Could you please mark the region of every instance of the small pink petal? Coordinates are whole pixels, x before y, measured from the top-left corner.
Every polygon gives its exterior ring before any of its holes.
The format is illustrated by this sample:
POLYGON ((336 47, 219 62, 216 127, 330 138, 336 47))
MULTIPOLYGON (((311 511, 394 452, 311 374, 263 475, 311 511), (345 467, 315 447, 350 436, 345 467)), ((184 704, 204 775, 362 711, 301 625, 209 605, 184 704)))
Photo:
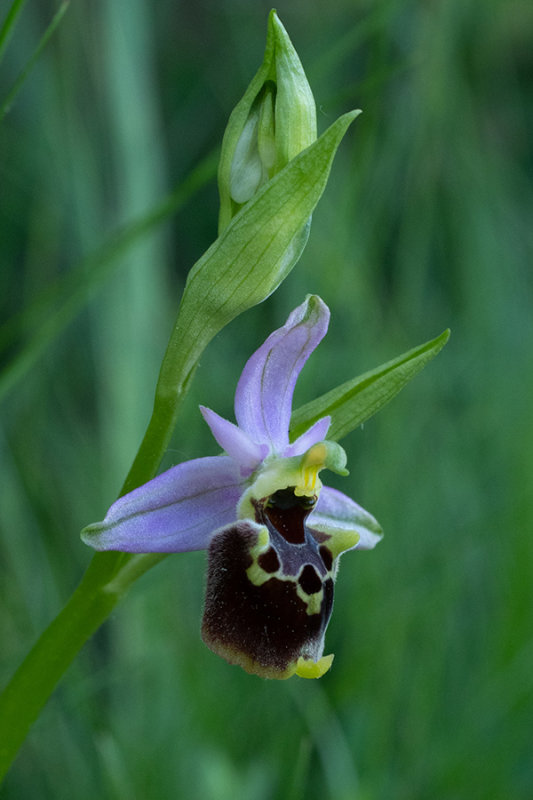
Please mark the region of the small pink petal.
POLYGON ((303 434, 294 441, 285 451, 283 455, 286 457, 301 455, 308 451, 313 445, 326 439, 327 432, 331 422, 331 417, 327 416, 320 419, 316 422, 303 434))
POLYGON ((255 443, 246 432, 208 408, 200 405, 200 410, 214 437, 223 450, 241 466, 252 472, 264 459, 268 453, 268 446, 255 443))

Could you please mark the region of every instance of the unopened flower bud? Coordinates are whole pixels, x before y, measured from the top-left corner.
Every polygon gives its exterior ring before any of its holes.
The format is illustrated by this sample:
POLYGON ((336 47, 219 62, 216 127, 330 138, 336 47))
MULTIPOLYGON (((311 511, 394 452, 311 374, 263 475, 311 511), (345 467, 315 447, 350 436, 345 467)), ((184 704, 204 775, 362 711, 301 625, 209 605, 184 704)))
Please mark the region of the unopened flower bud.
POLYGON ((266 47, 262 65, 230 117, 223 140, 218 175, 220 202, 219 233, 221 233, 242 206, 254 196, 256 192, 292 159, 316 140, 316 112, 314 99, 298 56, 283 26, 273 10, 269 17, 266 47))

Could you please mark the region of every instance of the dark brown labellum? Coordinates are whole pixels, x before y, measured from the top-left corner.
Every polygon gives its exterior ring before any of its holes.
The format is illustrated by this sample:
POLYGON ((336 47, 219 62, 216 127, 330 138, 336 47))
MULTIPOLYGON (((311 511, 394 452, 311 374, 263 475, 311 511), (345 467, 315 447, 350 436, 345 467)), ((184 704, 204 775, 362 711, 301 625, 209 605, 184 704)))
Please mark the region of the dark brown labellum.
POLYGON ((326 545, 318 543, 305 522, 316 501, 296 496, 291 488, 277 493, 256 506, 256 523, 242 520, 220 531, 210 544, 205 608, 201 635, 208 646, 231 663, 239 664, 249 672, 268 677, 289 677, 299 656, 317 661, 322 655, 324 633, 332 611, 333 597, 332 557, 326 545))

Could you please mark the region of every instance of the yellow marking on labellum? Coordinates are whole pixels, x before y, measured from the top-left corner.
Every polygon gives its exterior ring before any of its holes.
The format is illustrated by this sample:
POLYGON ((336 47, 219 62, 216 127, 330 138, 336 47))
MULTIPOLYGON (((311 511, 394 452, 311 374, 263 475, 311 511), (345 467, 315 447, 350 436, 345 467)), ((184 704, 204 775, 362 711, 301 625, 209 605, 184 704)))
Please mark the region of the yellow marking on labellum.
POLYGON ((257 537, 257 541, 255 545, 250 549, 249 553, 252 558, 256 559, 264 552, 268 549, 270 543, 270 539, 267 527, 262 525, 257 537))
POLYGON ((309 616, 320 613, 323 597, 323 589, 322 589, 315 593, 311 594, 306 594, 297 582, 297 593, 300 598, 306 605, 306 612, 309 616))
POLYGON ((246 570, 246 574, 251 583, 256 586, 260 586, 269 580, 274 575, 268 573, 258 565, 258 564, 255 560, 254 563, 246 570))
POLYGON ((296 665, 295 674, 303 678, 310 679, 321 678, 330 668, 334 658, 334 654, 330 654, 326 656, 322 656, 316 663, 311 659, 306 659, 303 657, 299 657, 296 665))
POLYGON ((342 553, 356 546, 360 539, 360 534, 352 529, 344 529, 339 527, 335 527, 334 524, 322 525, 319 521, 312 525, 316 530, 325 534, 329 537, 326 545, 335 559, 342 553))
POLYGON ((259 556, 266 552, 270 546, 270 537, 266 525, 261 527, 256 544, 250 549, 249 553, 253 561, 252 565, 246 570, 247 577, 255 586, 260 586, 274 576, 259 566, 258 561, 259 556))

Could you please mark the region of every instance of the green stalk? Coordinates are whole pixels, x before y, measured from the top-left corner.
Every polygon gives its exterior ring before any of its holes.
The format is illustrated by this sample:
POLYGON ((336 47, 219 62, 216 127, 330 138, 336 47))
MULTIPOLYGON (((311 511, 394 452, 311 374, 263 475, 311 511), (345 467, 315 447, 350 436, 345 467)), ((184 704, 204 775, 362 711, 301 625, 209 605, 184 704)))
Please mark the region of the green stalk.
MULTIPOLYGON (((0 696, 0 782, 5 775, 30 729, 58 682, 81 648, 106 619, 130 586, 149 569, 165 558, 167 554, 134 555, 117 552, 102 552, 94 555, 81 582, 62 610, 43 633, 0 696)), ((157 390, 152 417, 141 446, 121 494, 149 480, 155 473, 173 430, 179 403, 189 383, 185 376, 180 382, 184 392, 162 399, 160 385, 157 390)), ((167 363, 174 359, 176 349, 169 346, 161 370, 173 368, 167 363)))
POLYGON ((104 621, 131 584, 145 572, 164 558, 166 554, 135 556, 114 552, 95 554, 81 582, 63 609, 44 632, 17 671, 0 697, 0 782, 5 775, 34 722, 60 679, 83 645, 104 621))

